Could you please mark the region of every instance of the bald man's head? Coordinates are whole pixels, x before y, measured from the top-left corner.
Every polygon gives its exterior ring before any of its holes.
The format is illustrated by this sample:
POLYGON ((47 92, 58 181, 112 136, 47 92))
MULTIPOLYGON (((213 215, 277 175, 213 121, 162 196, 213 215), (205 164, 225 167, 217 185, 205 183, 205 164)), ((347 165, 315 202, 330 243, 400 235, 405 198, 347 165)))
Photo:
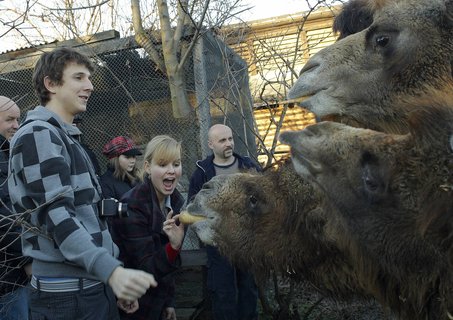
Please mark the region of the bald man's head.
POLYGON ((20 110, 16 103, 11 99, 4 96, 0 96, 0 133, 5 139, 10 140, 17 130, 19 126, 20 110))
POLYGON ((213 152, 216 163, 222 163, 229 162, 233 155, 234 147, 234 143, 232 131, 228 126, 221 124, 215 124, 209 129, 208 134, 208 146, 213 152))
POLYGON ((215 136, 216 136, 225 132, 229 132, 232 133, 231 129, 227 126, 222 124, 216 124, 212 126, 211 126, 208 132, 208 139, 210 140, 215 136))

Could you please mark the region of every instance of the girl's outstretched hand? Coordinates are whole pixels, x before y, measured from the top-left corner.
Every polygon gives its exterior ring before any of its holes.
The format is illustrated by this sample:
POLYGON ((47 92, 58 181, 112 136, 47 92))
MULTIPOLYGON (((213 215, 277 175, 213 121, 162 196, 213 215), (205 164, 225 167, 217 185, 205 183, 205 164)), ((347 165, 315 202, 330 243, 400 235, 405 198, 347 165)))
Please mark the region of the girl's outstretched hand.
POLYGON ((181 248, 183 239, 184 237, 185 229, 184 231, 184 226, 182 223, 178 225, 176 223, 178 219, 179 215, 176 215, 172 217, 173 211, 171 210, 167 215, 166 219, 163 224, 163 231, 165 232, 169 239, 171 247, 175 250, 179 250, 181 248))

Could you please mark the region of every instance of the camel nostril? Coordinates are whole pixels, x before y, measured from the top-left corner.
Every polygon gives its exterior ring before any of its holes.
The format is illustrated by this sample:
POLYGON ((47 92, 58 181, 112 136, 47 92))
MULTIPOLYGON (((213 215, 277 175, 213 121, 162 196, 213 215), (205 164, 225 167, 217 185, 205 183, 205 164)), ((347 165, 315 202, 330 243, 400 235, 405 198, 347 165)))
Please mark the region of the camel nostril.
POLYGON ((286 131, 284 132, 283 132, 278 135, 278 139, 281 143, 286 144, 290 144, 292 133, 292 131, 286 131))
POLYGON ((307 125, 303 130, 304 135, 307 137, 311 137, 315 136, 319 134, 319 126, 315 125, 307 125))
POLYGON ((305 137, 311 137, 315 136, 315 133, 307 127, 307 129, 306 127, 303 131, 305 137))
POLYGON ((202 190, 206 190, 214 188, 213 187, 213 182, 209 181, 205 183, 202 186, 202 190))
POLYGON ((300 76, 304 73, 311 71, 314 69, 318 68, 320 65, 321 64, 317 62, 312 59, 310 59, 305 65, 300 72, 299 75, 300 76))

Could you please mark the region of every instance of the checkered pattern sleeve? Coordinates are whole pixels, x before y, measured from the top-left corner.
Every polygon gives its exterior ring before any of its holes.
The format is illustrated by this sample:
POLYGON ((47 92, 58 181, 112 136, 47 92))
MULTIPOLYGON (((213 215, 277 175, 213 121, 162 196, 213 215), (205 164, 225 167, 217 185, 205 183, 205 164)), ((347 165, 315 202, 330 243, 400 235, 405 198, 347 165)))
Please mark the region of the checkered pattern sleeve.
POLYGON ((84 154, 79 144, 50 125, 42 125, 35 124, 26 126, 14 136, 10 162, 10 168, 11 176, 9 184, 14 210, 19 213, 28 210, 33 210, 28 220, 34 225, 39 227, 40 232, 48 235, 51 239, 29 232, 24 233, 23 246, 24 253, 36 259, 47 261, 63 262, 77 265, 90 274, 105 282, 115 267, 120 264, 113 256, 108 243, 111 239, 107 229, 99 219, 95 208, 100 196, 93 182, 84 154))

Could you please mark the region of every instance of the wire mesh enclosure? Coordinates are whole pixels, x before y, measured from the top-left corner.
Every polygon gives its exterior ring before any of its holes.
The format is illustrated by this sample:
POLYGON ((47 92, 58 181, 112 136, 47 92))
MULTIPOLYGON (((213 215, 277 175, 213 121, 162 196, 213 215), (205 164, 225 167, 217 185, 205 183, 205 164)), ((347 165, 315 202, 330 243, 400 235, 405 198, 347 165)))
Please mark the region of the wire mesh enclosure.
MULTIPOLYGON (((115 31, 109 31, 95 36, 83 46, 75 40, 10 52, 0 55, 0 95, 11 97, 20 106, 23 118, 27 111, 39 104, 31 84, 34 65, 41 53, 52 49, 57 46, 72 46, 91 57, 96 66, 92 79, 94 91, 89 100, 86 112, 80 116, 79 126, 83 134, 81 139, 96 155, 103 171, 107 162, 101 152, 102 148, 106 142, 118 135, 126 135, 132 138, 139 147, 144 149, 148 141, 158 134, 167 134, 182 142, 183 156, 183 175, 178 188, 183 194, 187 192, 189 179, 195 167, 195 161, 205 156, 207 151, 207 130, 213 123, 224 123, 232 127, 235 137, 237 151, 256 158, 255 131, 252 110, 252 102, 248 85, 247 67, 244 61, 215 36, 205 32, 198 41, 193 54, 193 59, 189 59, 185 67, 186 92, 193 110, 187 117, 179 118, 173 117, 168 78, 159 70, 143 49, 138 46, 132 38, 121 39, 115 31)), ((189 249, 199 246, 197 242, 186 244, 189 249)))

